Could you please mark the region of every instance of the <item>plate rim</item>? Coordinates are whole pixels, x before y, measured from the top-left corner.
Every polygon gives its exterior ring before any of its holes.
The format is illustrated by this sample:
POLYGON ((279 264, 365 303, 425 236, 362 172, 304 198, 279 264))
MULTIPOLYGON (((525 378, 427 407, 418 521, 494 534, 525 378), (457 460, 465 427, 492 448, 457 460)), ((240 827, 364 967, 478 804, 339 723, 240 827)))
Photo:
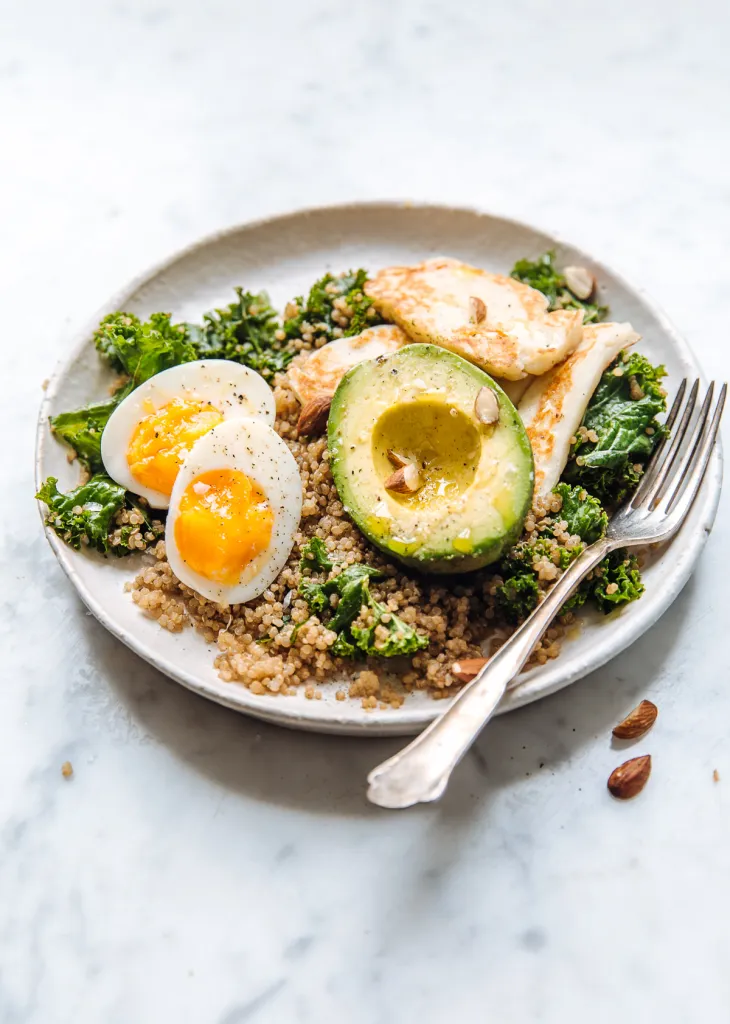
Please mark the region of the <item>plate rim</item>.
MULTIPOLYGON (((125 286, 116 290, 71 336, 68 348, 58 360, 47 382, 37 418, 34 458, 36 491, 43 481, 42 465, 49 435, 46 428, 51 406, 69 368, 81 354, 101 318, 181 260, 237 234, 274 224, 323 214, 404 209, 487 218, 521 230, 545 235, 556 245, 569 247, 599 270, 611 275, 625 290, 638 296, 668 335, 682 358, 695 367, 701 379, 706 379, 689 344, 643 287, 632 284, 625 275, 551 229, 478 207, 435 202, 392 199, 374 199, 287 209, 211 232, 178 249, 133 277, 125 286)), ((350 716, 322 718, 314 701, 307 707, 292 708, 287 700, 280 709, 264 706, 264 701, 241 685, 232 691, 231 699, 137 640, 134 633, 119 625, 82 582, 75 567, 76 558, 84 556, 66 546, 46 523, 41 501, 37 503, 43 531, 61 567, 86 607, 111 634, 158 671, 200 696, 254 718, 290 728, 362 736, 405 735, 420 731, 449 706, 433 701, 433 706, 411 711, 370 712, 355 720, 350 716)), ((563 689, 606 664, 636 641, 663 616, 688 581, 712 529, 721 496, 723 469, 722 441, 719 437, 710 467, 698 499, 704 499, 705 515, 683 550, 679 565, 674 568, 674 585, 656 596, 649 606, 636 605, 613 644, 599 643, 592 649, 590 661, 584 659, 548 684, 537 669, 506 694, 496 713, 503 714, 563 689)))

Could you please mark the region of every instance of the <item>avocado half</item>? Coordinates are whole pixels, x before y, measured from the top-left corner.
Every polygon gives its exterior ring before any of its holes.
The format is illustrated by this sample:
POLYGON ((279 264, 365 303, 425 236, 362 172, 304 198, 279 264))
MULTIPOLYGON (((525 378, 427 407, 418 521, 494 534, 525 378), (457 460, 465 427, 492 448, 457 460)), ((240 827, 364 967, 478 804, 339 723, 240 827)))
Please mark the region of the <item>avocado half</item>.
POLYGON ((441 347, 411 343, 391 355, 358 364, 343 377, 334 396, 329 414, 328 441, 333 476, 342 504, 364 535, 383 551, 411 567, 430 573, 459 573, 478 569, 498 559, 518 538, 532 499, 534 479, 532 449, 517 411, 500 387, 481 369, 441 347), (383 486, 394 470, 391 451, 418 465, 421 487, 413 494, 394 493, 383 486), (485 426, 475 416, 475 401, 482 387, 489 387, 497 397, 498 421, 485 426))

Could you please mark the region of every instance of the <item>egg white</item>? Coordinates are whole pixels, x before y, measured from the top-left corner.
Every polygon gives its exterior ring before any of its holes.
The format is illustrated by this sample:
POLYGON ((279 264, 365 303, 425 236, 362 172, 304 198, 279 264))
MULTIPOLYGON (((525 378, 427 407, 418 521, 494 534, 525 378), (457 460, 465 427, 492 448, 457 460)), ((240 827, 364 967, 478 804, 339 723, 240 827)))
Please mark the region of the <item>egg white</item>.
POLYGON ((153 409, 159 409, 176 398, 210 402, 221 414, 225 421, 237 417, 256 417, 272 427, 275 419, 275 403, 272 390, 263 378, 252 369, 227 360, 201 360, 178 365, 163 371, 146 381, 123 400, 111 416, 102 434, 101 453, 105 469, 111 478, 128 490, 145 498, 153 508, 168 508, 170 499, 167 495, 143 485, 132 475, 127 459, 127 453, 132 436, 139 422, 153 409))
POLYGON ((294 545, 294 537, 300 523, 302 500, 302 485, 297 463, 285 443, 271 427, 260 419, 242 418, 221 423, 200 438, 189 452, 178 474, 171 496, 165 536, 167 559, 177 578, 205 598, 223 605, 239 604, 252 600, 265 591, 283 569, 294 545), (244 569, 238 584, 229 586, 213 581, 191 569, 180 555, 175 538, 175 528, 182 496, 189 484, 202 473, 222 469, 239 470, 261 487, 274 516, 270 544, 244 569))

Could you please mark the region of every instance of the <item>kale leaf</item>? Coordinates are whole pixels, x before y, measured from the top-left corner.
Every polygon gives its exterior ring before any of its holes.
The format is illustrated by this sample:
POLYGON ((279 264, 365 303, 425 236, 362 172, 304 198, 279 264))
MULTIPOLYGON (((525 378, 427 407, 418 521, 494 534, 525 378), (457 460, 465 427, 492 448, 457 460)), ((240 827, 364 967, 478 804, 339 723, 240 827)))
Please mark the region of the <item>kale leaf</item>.
POLYGON ((130 547, 129 541, 134 531, 152 532, 158 537, 162 531, 161 524, 152 520, 148 511, 136 499, 103 473, 97 473, 86 482, 66 493, 59 492, 56 478, 48 477, 35 497, 48 505, 48 515, 46 521, 60 537, 77 550, 87 546, 104 553, 110 552, 116 555, 125 555, 137 549, 130 547), (142 518, 142 523, 116 526, 116 515, 125 508, 138 513, 142 518), (113 540, 115 533, 119 536, 113 540))
MULTIPOLYGON (((598 501, 579 486, 572 487, 561 482, 554 490, 562 497, 563 504, 560 511, 546 521, 544 526, 513 546, 499 565, 503 583, 498 586, 495 595, 497 607, 506 621, 516 625, 528 616, 537 605, 540 596, 539 563, 546 559, 556 565, 563 572, 581 553, 585 545, 594 542, 604 535, 608 521, 607 515, 598 501), (553 538, 555 521, 565 520, 570 535, 579 537, 581 542, 571 547, 557 546, 553 538)), ((566 604, 566 609, 578 607, 590 594, 579 589, 566 604)))
POLYGON ((328 553, 324 541, 317 537, 313 537, 304 545, 301 551, 300 568, 302 572, 328 571, 333 568, 334 564, 328 557, 328 553))
POLYGON ((505 579, 504 583, 498 586, 495 595, 497 605, 505 620, 512 624, 518 624, 530 614, 537 605, 540 594, 536 573, 530 568, 516 572, 505 579))
POLYGON ((534 261, 523 259, 516 262, 511 273, 511 277, 540 291, 549 299, 549 310, 570 309, 582 309, 585 324, 604 320, 608 314, 608 307, 579 299, 569 289, 564 277, 554 264, 555 255, 554 251, 548 251, 534 261))
POLYGON ((582 541, 587 544, 593 543, 604 535, 608 524, 608 516, 597 499, 580 486, 571 487, 568 483, 561 482, 553 489, 562 499, 563 503, 559 515, 560 519, 567 522, 567 529, 570 534, 579 536, 582 541))
POLYGON ((77 550, 88 545, 104 553, 110 550, 109 535, 113 526, 114 518, 125 504, 126 491, 103 474, 98 474, 82 485, 64 494, 58 490, 56 477, 49 477, 42 486, 36 497, 47 505, 49 512, 47 522, 59 536, 77 550))
POLYGON ((417 633, 399 617, 388 610, 386 606, 374 599, 368 590, 367 594, 370 599, 370 608, 374 616, 373 625, 360 627, 353 625, 351 631, 356 647, 368 655, 375 655, 383 657, 391 657, 416 654, 419 650, 427 648, 429 644, 428 638, 417 633), (376 636, 376 627, 385 627, 388 631, 388 636, 380 640, 376 636))
POLYGON ((506 621, 512 624, 518 624, 531 613, 537 605, 540 596, 539 575, 539 561, 546 559, 555 565, 554 556, 558 558, 557 568, 563 572, 583 550, 583 543, 568 548, 556 545, 552 537, 552 526, 548 522, 541 533, 536 531, 513 546, 500 564, 499 571, 504 582, 497 587, 495 595, 497 607, 506 621))
MULTIPOLYGON (((580 555, 586 545, 593 543, 605 534, 608 518, 599 501, 580 487, 561 483, 555 489, 563 501, 561 509, 540 528, 511 548, 499 567, 503 582, 496 589, 495 598, 497 607, 506 621, 512 624, 519 624, 534 610, 540 599, 539 563, 543 558, 553 562, 557 556, 557 566, 562 572, 580 555), (581 538, 581 543, 569 548, 555 546, 553 535, 556 520, 566 520, 568 532, 581 538)), ((584 580, 563 606, 563 611, 574 610, 590 601, 605 613, 640 597, 644 590, 637 559, 623 551, 616 551, 606 556, 589 577, 584 580)))
POLYGON ((127 340, 134 339, 141 325, 139 318, 134 314, 117 311, 103 318, 93 335, 94 344, 101 356, 115 369, 121 372, 123 369, 123 365, 116 351, 116 341, 121 338, 127 340))
POLYGON ((640 598, 645 590, 636 556, 623 548, 611 553, 598 565, 589 578, 584 579, 566 604, 564 609, 576 609, 591 600, 600 611, 607 614, 624 605, 640 598))
POLYGON ((616 361, 605 371, 584 415, 582 427, 577 436, 562 478, 574 484, 580 484, 607 506, 618 505, 638 485, 644 466, 665 430, 655 417, 666 409, 666 394, 660 383, 666 372, 663 366, 653 366, 643 355, 621 353, 616 361), (588 439, 588 434, 597 437, 595 441, 588 439))
POLYGON ((592 580, 589 595, 601 612, 608 613, 621 606, 639 598, 645 589, 641 577, 636 556, 623 550, 617 550, 608 555, 600 564, 592 580), (616 586, 618 590, 612 591, 612 586, 616 586))
POLYGON ((203 325, 188 323, 173 324, 169 313, 153 313, 145 323, 133 314, 118 312, 104 318, 94 336, 96 347, 114 368, 124 371, 131 377, 134 388, 157 373, 174 365, 199 359, 221 358, 241 363, 254 369, 271 382, 275 373, 284 370, 295 353, 284 339, 277 338, 279 327, 276 314, 265 292, 252 293, 236 287, 236 301, 224 307, 203 315, 203 325))
POLYGON ((310 325, 316 338, 325 337, 327 341, 333 340, 335 328, 341 327, 344 337, 360 334, 365 328, 384 323, 363 290, 368 277, 367 271, 362 268, 335 276, 328 273, 312 285, 306 300, 301 296, 293 300, 298 311, 284 321, 283 328, 287 339, 301 338, 305 322, 310 325), (349 321, 344 327, 338 321, 340 317, 334 303, 338 298, 344 298, 351 313, 349 321))
POLYGON ((96 347, 109 361, 113 367, 122 370, 130 378, 133 389, 161 371, 182 363, 192 361, 198 358, 196 350, 188 341, 186 324, 172 324, 170 313, 152 313, 148 321, 142 322, 133 314, 118 312, 104 318, 94 336, 96 347))
POLYGON ((271 383, 275 374, 284 370, 295 354, 294 350, 285 338, 276 337, 280 330, 276 313, 271 305, 267 292, 252 293, 236 287, 237 300, 226 307, 204 314, 202 326, 186 324, 187 336, 196 354, 195 359, 217 358, 235 361, 254 369, 271 383))
POLYGON ((101 456, 101 436, 105 426, 112 413, 121 400, 132 390, 131 383, 126 385, 112 398, 105 402, 91 405, 79 410, 63 413, 50 418, 51 430, 75 451, 80 461, 93 473, 100 471, 103 467, 101 456))
POLYGON ((335 613, 328 623, 328 627, 336 632, 346 629, 359 615, 363 606, 372 606, 374 603, 369 591, 369 580, 383 575, 377 570, 360 563, 348 566, 339 573, 331 580, 324 584, 325 592, 329 594, 335 593, 339 595, 339 600, 335 613))
MULTIPOLYGON (((427 647, 430 640, 418 633, 370 594, 369 581, 382 576, 381 570, 359 563, 347 566, 330 579, 320 584, 305 576, 300 582, 299 593, 309 605, 310 613, 322 616, 331 607, 330 598, 335 593, 339 598, 336 609, 324 624, 338 635, 330 649, 335 656, 354 658, 373 655, 384 657, 410 655, 427 647), (370 611, 373 621, 368 627, 354 625, 364 607, 370 611), (386 627, 388 635, 382 639, 375 638, 377 626, 386 627)), ((300 564, 302 571, 328 572, 336 565, 329 559, 323 541, 313 537, 304 547, 300 564)))

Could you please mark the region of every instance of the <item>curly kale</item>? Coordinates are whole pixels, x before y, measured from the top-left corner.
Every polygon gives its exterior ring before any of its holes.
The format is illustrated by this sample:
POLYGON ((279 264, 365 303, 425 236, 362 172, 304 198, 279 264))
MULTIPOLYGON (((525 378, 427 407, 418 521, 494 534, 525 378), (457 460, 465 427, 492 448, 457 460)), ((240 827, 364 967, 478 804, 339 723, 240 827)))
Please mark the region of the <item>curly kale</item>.
MULTIPOLYGON (((334 655, 353 658, 374 655, 385 657, 411 655, 427 647, 430 640, 418 633, 370 594, 369 581, 383 575, 378 569, 359 563, 345 567, 331 579, 321 583, 303 576, 298 592, 308 604, 311 614, 326 616, 331 607, 330 596, 338 595, 337 605, 325 623, 328 629, 338 634, 330 650, 334 655), (363 608, 367 608, 374 618, 371 626, 354 625, 363 608), (376 639, 375 633, 378 626, 386 627, 388 634, 385 639, 376 639)), ((337 565, 329 559, 323 542, 316 537, 303 546, 300 564, 302 572, 328 572, 337 565)))
POLYGON ((600 611, 608 613, 623 605, 638 599, 645 589, 641 577, 636 555, 623 550, 617 550, 608 555, 600 564, 591 581, 590 596, 600 611), (618 587, 614 592, 613 586, 618 587))
POLYGON ((284 371, 295 353, 286 339, 278 338, 277 334, 280 330, 276 314, 266 292, 252 293, 236 287, 237 300, 227 306, 203 315, 203 325, 186 324, 187 336, 196 354, 195 359, 214 358, 236 361, 255 370, 271 383, 276 373, 284 371))
POLYGON ((562 498, 562 505, 559 514, 559 518, 567 523, 567 530, 572 535, 579 536, 584 543, 590 544, 604 536, 608 523, 608 516, 598 500, 579 486, 571 487, 568 483, 561 482, 554 488, 554 492, 562 498))
POLYGON ((63 413, 50 418, 52 432, 76 451, 79 461, 93 474, 103 469, 101 454, 101 435, 112 413, 119 403, 132 389, 131 382, 121 388, 112 398, 105 402, 91 405, 79 410, 63 413))
MULTIPOLYGON (((568 532, 581 538, 581 543, 570 548, 560 547, 557 552, 558 567, 562 572, 578 557, 585 547, 604 536, 609 520, 599 501, 581 487, 560 483, 554 491, 562 497, 562 509, 546 521, 544 525, 514 546, 500 564, 503 583, 496 589, 496 603, 505 620, 518 625, 536 607, 540 597, 537 564, 542 557, 552 560, 556 549, 552 540, 556 520, 566 520, 568 532)), ((644 590, 636 557, 622 549, 610 553, 580 585, 564 605, 563 611, 574 610, 590 601, 604 614, 639 598, 644 590)))
POLYGON ((317 537, 312 537, 302 549, 300 561, 300 569, 302 573, 307 572, 328 571, 333 568, 334 564, 329 558, 328 554, 324 541, 317 537))
POLYGON ((138 386, 161 371, 182 363, 192 361, 198 358, 195 347, 189 343, 186 324, 172 324, 170 313, 154 313, 144 322, 133 314, 118 312, 104 318, 94 335, 95 346, 115 369, 121 370, 130 378, 132 389, 138 386))
POLYGON ((637 487, 644 467, 665 430, 655 417, 666 409, 666 393, 660 383, 666 372, 663 366, 654 366, 641 354, 624 352, 604 373, 584 415, 582 427, 573 445, 563 477, 572 484, 581 484, 605 505, 614 506, 619 504, 637 487))
POLYGON ((606 556, 589 577, 584 579, 566 604, 565 609, 577 609, 590 600, 602 613, 607 614, 624 605, 638 599, 645 590, 636 556, 624 549, 619 549, 606 556))
POLYGON ((116 484, 103 474, 93 477, 86 483, 64 494, 58 490, 56 477, 49 477, 35 497, 47 505, 49 512, 47 522, 59 536, 77 550, 87 545, 106 553, 110 548, 109 537, 114 519, 125 503, 125 489, 116 484))
POLYGON ((133 314, 119 311, 110 314, 103 318, 93 335, 93 341, 98 352, 110 365, 114 369, 121 372, 124 368, 116 350, 116 343, 119 339, 132 340, 136 337, 141 325, 139 318, 133 314))
POLYGON ((538 603, 540 595, 536 572, 530 567, 507 576, 503 584, 498 586, 495 595, 497 606, 506 621, 512 624, 518 624, 522 621, 534 610, 538 603))
POLYGON ((571 292, 564 277, 554 264, 555 255, 554 251, 548 251, 534 261, 523 259, 516 262, 511 273, 511 277, 540 291, 549 299, 549 310, 570 309, 582 309, 584 324, 603 321, 608 316, 608 307, 580 299, 571 292))
POLYGON ((298 312, 284 320, 283 328, 287 339, 300 338, 304 323, 311 325, 314 335, 330 341, 334 338, 334 330, 339 326, 335 319, 336 309, 334 303, 339 298, 344 298, 352 313, 349 323, 343 330, 343 336, 351 336, 361 333, 364 329, 384 322, 363 290, 368 277, 367 271, 362 268, 335 276, 328 273, 312 285, 306 300, 301 296, 293 300, 298 312))
MULTIPOLYGON (((605 534, 608 518, 600 503, 580 486, 571 487, 561 482, 554 491, 562 497, 562 508, 553 518, 548 518, 543 526, 516 544, 502 561, 499 570, 504 582, 496 590, 496 604, 506 621, 517 625, 537 606, 540 596, 538 565, 543 558, 552 561, 557 557, 557 568, 563 571, 579 556, 585 545, 593 543, 605 534), (580 543, 569 548, 562 546, 556 548, 553 538, 556 522, 564 520, 567 524, 567 531, 572 535, 580 538, 580 543)), ((574 594, 565 607, 575 607, 584 602, 588 593, 577 598, 574 594)))
MULTIPOLYGON (((553 560, 553 554, 556 550, 549 526, 542 533, 535 531, 528 539, 524 539, 514 545, 500 564, 499 571, 504 582, 497 587, 495 595, 497 606, 505 620, 512 624, 518 624, 531 613, 539 602, 540 590, 537 564, 543 559, 553 560)), ((583 549, 583 544, 571 548, 557 547, 558 567, 563 572, 583 549)))
POLYGON ((265 292, 252 293, 236 287, 237 300, 227 306, 203 315, 203 325, 188 323, 173 324, 169 313, 153 313, 145 323, 133 314, 120 312, 105 317, 94 335, 96 347, 112 366, 129 374, 135 387, 162 370, 178 364, 199 359, 213 358, 228 359, 251 367, 271 382, 275 373, 284 370, 295 353, 283 339, 276 338, 279 327, 276 314, 265 292))
POLYGON ((47 522, 61 538, 74 548, 90 547, 102 553, 112 552, 117 555, 130 554, 129 539, 133 531, 140 530, 159 533, 159 527, 149 518, 149 514, 117 484, 101 472, 87 482, 66 493, 59 492, 56 478, 49 476, 35 497, 47 504, 48 510, 47 522), (125 525, 120 528, 120 542, 112 544, 111 539, 116 530, 115 517, 125 507, 136 510, 143 518, 143 525, 125 525))

